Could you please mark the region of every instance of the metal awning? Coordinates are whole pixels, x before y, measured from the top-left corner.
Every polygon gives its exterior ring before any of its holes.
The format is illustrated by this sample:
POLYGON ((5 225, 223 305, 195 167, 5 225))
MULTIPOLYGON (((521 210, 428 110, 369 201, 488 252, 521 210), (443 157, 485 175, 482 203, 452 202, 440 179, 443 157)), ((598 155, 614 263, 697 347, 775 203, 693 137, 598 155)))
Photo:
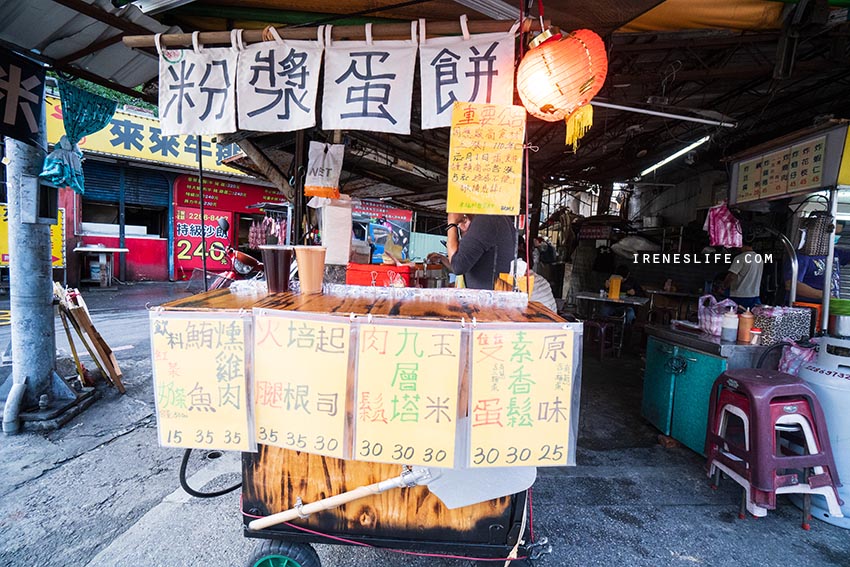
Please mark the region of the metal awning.
POLYGON ((127 92, 156 78, 158 74, 158 60, 154 52, 129 49, 120 41, 125 34, 179 33, 180 27, 167 26, 144 14, 134 4, 116 9, 110 0, 7 0, 0 3, 0 41, 6 47, 50 65, 59 71, 73 74, 122 92, 127 92))

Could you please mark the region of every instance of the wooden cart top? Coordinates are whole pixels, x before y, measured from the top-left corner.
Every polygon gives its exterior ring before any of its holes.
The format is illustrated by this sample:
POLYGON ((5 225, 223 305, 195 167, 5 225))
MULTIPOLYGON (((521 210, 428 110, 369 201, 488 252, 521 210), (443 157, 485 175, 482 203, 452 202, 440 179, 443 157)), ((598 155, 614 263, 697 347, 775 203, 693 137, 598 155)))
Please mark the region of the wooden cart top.
POLYGON ((235 294, 224 288, 196 295, 164 304, 163 308, 170 311, 234 310, 260 308, 331 314, 346 316, 350 314, 389 317, 443 320, 475 319, 482 322, 502 322, 531 323, 564 322, 562 318, 539 303, 531 302, 523 307, 484 305, 466 299, 459 293, 457 302, 415 298, 351 298, 334 295, 302 295, 291 292, 263 295, 235 294))

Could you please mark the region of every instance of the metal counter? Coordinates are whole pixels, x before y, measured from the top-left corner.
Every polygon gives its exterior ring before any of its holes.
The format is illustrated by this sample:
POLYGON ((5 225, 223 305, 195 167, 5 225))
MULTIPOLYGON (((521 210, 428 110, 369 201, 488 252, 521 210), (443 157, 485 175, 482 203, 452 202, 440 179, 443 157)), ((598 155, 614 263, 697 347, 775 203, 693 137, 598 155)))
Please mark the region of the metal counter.
MULTIPOLYGON (((712 355, 727 358, 727 369, 742 368, 754 368, 760 356, 768 347, 740 342, 722 342, 719 336, 714 336, 703 333, 698 333, 679 330, 670 325, 646 325, 645 330, 646 334, 671 343, 712 355)), ((781 352, 777 349, 767 359, 764 366, 768 368, 776 368, 781 352)))

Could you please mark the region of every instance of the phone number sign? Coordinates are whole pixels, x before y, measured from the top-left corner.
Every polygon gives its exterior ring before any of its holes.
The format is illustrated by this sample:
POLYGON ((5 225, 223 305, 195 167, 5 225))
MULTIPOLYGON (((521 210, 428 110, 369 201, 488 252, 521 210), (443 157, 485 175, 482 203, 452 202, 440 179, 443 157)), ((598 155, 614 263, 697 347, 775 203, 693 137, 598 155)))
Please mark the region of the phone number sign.
POLYGON ((204 244, 202 234, 205 233, 206 241, 207 269, 214 271, 222 271, 227 269, 228 264, 222 247, 213 243, 219 243, 225 247, 230 244, 230 239, 218 225, 219 219, 225 218, 233 227, 233 214, 228 212, 205 211, 203 224, 199 209, 184 207, 175 207, 174 234, 174 244, 175 274, 182 279, 187 279, 195 268, 203 269, 204 244))

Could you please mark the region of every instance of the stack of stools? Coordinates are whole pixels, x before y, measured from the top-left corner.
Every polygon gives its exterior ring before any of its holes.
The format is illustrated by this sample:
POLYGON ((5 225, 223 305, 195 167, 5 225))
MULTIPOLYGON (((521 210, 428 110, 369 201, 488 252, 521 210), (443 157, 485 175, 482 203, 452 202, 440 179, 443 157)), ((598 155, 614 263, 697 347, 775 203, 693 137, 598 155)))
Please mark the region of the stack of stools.
POLYGON ((776 494, 802 493, 804 501, 802 528, 809 529, 811 494, 821 495, 826 499, 830 514, 842 517, 837 489, 840 485, 829 441, 829 436, 821 407, 814 393, 801 379, 778 371, 758 369, 738 369, 724 372, 715 380, 712 390, 706 439, 709 476, 714 478, 714 486, 718 485, 721 471, 744 488, 740 517, 744 517, 745 508, 755 517, 764 517, 769 509, 776 509, 776 494), (736 431, 729 419, 736 415, 744 429, 736 431))

